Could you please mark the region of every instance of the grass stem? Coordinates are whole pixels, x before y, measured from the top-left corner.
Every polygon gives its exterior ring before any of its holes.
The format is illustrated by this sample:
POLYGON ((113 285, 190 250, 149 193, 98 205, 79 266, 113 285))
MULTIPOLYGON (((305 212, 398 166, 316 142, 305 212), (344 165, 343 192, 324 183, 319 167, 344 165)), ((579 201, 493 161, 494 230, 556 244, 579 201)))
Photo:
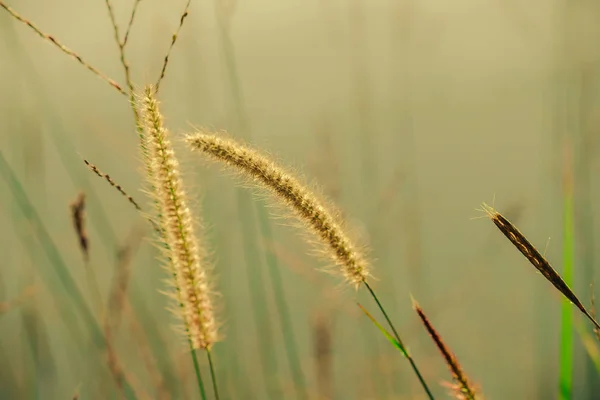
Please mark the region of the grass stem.
POLYGON ((207 357, 210 369, 212 383, 214 394, 216 400, 219 400, 219 395, 217 382, 212 355, 211 350, 208 348, 206 349, 207 357))
POLYGON ((191 340, 188 335, 188 340, 190 349, 190 353, 192 358, 193 363, 198 387, 202 400, 207 400, 205 389, 200 369, 196 352, 194 348, 191 340))
POLYGON ((417 376, 421 384, 427 395, 430 400, 434 400, 434 397, 419 370, 413 358, 408 352, 401 339, 396 329, 388 315, 374 291, 368 283, 369 282, 364 281, 363 283, 376 303, 378 307, 384 316, 393 333, 396 340, 402 346, 404 354, 408 360, 413 370, 417 376))

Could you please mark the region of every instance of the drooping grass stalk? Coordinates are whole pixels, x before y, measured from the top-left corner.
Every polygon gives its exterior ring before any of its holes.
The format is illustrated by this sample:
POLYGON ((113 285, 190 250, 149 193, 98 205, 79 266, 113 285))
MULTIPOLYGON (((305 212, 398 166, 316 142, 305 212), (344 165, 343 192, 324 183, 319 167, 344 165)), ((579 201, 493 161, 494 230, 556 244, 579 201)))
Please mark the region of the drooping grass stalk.
POLYGON ((455 382, 455 386, 452 386, 454 396, 458 399, 463 400, 477 400, 476 390, 462 369, 455 355, 452 353, 439 334, 435 329, 422 309, 417 302, 413 298, 413 307, 434 342, 443 356, 455 382))
POLYGON ((564 297, 576 306, 596 327, 600 327, 600 324, 595 320, 570 288, 545 258, 527 239, 516 227, 501 214, 493 208, 484 203, 482 209, 494 223, 498 228, 511 242, 529 261, 556 289, 562 293, 564 297))
POLYGON ((217 330, 211 297, 212 293, 208 277, 209 267, 204 248, 200 245, 195 232, 191 212, 187 205, 187 197, 179 171, 179 164, 170 142, 169 131, 165 129, 153 86, 146 86, 141 101, 148 157, 144 160, 150 164, 146 167, 153 172, 148 178, 153 190, 151 194, 157 209, 158 224, 161 228, 159 239, 163 245, 162 249, 167 263, 166 268, 172 276, 174 291, 171 295, 177 306, 173 311, 182 320, 190 346, 200 391, 205 392, 197 362, 195 350, 202 349, 208 351, 217 340, 217 330))
MULTIPOLYGON (((88 307, 83 296, 77 286, 52 239, 38 214, 21 185, 19 181, 1 153, 0 154, 0 173, 9 186, 17 204, 21 207, 21 212, 31 221, 36 235, 43 250, 50 262, 61 284, 90 332, 96 347, 101 351, 107 351, 107 343, 99 326, 97 321, 88 307)), ((124 375, 121 381, 123 390, 125 395, 128 399, 137 399, 136 395, 133 389, 124 375)), ((73 321, 69 316, 66 320, 73 321)))
POLYGON ((13 18, 26 25, 30 28, 43 39, 48 41, 58 47, 61 51, 77 61, 82 65, 100 78, 105 81, 122 94, 126 96, 126 93, 118 83, 101 72, 86 61, 78 54, 64 45, 53 36, 44 32, 36 25, 22 16, 15 10, 8 6, 4 1, 0 0, 0 6, 8 12, 13 18))
POLYGON ((192 150, 201 152, 210 158, 223 163, 236 171, 245 179, 271 192, 274 198, 292 209, 298 220, 308 228, 310 232, 318 237, 327 255, 338 267, 345 281, 352 286, 356 287, 365 281, 369 274, 370 265, 364 256, 345 233, 337 217, 309 190, 293 176, 264 155, 231 139, 215 135, 199 132, 186 136, 186 141, 192 150))
MULTIPOLYGON (((570 286, 573 284, 574 252, 574 217, 573 194, 573 171, 571 163, 571 149, 568 145, 565 150, 566 154, 563 170, 563 272, 565 284, 570 286)), ((570 302, 568 298, 563 298, 561 310, 560 364, 559 383, 559 398, 562 400, 571 400, 573 393, 573 312, 570 302)), ((589 314, 589 318, 595 319, 589 314)))
MULTIPOLYGON (((367 281, 369 274, 370 264, 364 255, 344 231, 340 219, 308 189, 293 176, 266 156, 253 149, 244 146, 232 140, 215 135, 199 132, 187 135, 186 140, 192 150, 201 152, 210 158, 225 164, 237 172, 246 180, 271 193, 274 199, 291 209, 299 221, 317 238, 325 255, 338 267, 337 271, 348 284, 356 288, 363 283, 375 301, 392 329, 397 340, 401 342, 399 335, 381 303, 367 281)), ((433 397, 415 363, 411 360, 411 365, 429 398, 433 397)))

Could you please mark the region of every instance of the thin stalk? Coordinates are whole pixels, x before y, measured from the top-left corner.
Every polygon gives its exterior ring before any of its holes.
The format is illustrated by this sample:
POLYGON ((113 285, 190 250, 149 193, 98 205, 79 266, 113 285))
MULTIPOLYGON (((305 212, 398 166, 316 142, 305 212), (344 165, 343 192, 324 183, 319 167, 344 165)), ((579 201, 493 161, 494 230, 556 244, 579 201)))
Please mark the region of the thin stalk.
MULTIPOLYGON (((566 400, 572 398, 573 378, 573 312, 571 301, 566 298, 562 298, 561 321, 560 360, 560 387, 559 398, 566 400)), ((564 280, 567 285, 572 286, 573 282, 574 248, 574 223, 572 171, 569 158, 571 154, 569 153, 565 162, 565 169, 563 195, 563 274, 564 280)), ((566 150, 570 152, 570 147, 566 150)))
POLYGON ((210 370, 212 382, 214 394, 216 400, 219 400, 219 395, 217 382, 216 377, 213 360, 212 359, 211 351, 210 349, 206 349, 207 357, 210 368, 210 370))
POLYGON ((205 389, 196 353, 193 347, 192 342, 188 335, 188 340, 190 349, 190 353, 192 358, 193 363, 198 387, 202 400, 207 400, 205 389))
POLYGON ((53 36, 43 31, 36 25, 22 16, 15 10, 2 1, 0 0, 0 7, 6 10, 12 17, 30 28, 43 39, 51 43, 61 50, 65 54, 74 59, 87 69, 96 75, 124 95, 127 94, 118 83, 97 69, 87 62, 77 53, 64 45, 53 36))
POLYGON ((370 294, 377 304, 378 307, 384 316, 393 333, 395 338, 402 347, 405 356, 409 361, 413 370, 417 376, 421 385, 425 391, 427 395, 430 400, 434 400, 433 394, 431 392, 419 370, 413 358, 408 352, 401 339, 395 327, 391 321, 387 313, 373 290, 367 281, 363 281, 364 286, 366 287, 370 294))

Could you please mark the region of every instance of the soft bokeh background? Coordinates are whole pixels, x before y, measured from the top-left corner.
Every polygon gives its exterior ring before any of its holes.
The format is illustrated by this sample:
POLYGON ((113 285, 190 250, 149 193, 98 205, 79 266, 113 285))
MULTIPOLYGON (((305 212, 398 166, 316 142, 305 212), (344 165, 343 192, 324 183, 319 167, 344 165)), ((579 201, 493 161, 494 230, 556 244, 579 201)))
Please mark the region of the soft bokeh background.
MULTIPOLYGON (((485 218, 476 209, 482 201, 493 202, 561 270, 561 183, 567 151, 572 150, 576 187, 576 290, 587 303, 598 254, 596 247, 599 106, 600 8, 591 1, 416 1, 412 0, 194 1, 170 61, 160 96, 168 127, 179 137, 197 126, 224 130, 265 150, 313 181, 341 210, 372 251, 376 287, 437 397, 448 396, 440 381, 450 379, 444 363, 411 309, 411 293, 421 304, 467 371, 490 399, 550 399, 558 395, 560 300, 551 288, 485 218)), ((21 182, 80 288, 93 301, 67 207, 80 191, 87 193, 91 262, 106 300, 118 267, 115 254, 122 245, 135 247, 129 296, 130 306, 116 335, 118 353, 133 383, 157 399, 156 376, 163 376, 173 398, 198 398, 183 337, 174 332, 163 291, 166 274, 160 267, 144 221, 117 192, 84 168, 81 157, 91 160, 143 203, 141 164, 131 109, 123 96, 1 10, 0 15, 0 149, 21 182)), ((273 243, 263 241, 256 224, 250 227, 261 262, 248 264, 244 253, 242 221, 257 220, 239 214, 236 180, 178 146, 194 207, 209 227, 206 236, 214 256, 224 340, 214 348, 223 398, 265 399, 294 398, 294 387, 289 371, 265 255, 276 254, 307 386, 314 398, 365 399, 425 398, 408 364, 357 309, 357 299, 379 318, 372 300, 316 269, 325 266, 287 223, 274 223, 273 243), (256 292, 265 299, 265 306, 255 306, 256 292)), ((84 338, 72 338, 60 311, 68 297, 56 279, 28 218, 23 215, 5 180, 0 185, 0 301, 12 300, 33 284, 36 293, 0 316, 0 398, 69 398, 78 390, 84 398, 114 398, 116 392, 109 379, 101 390, 93 361, 100 357, 84 338)), ((125 81, 105 3, 73 0, 37 1, 12 0, 12 6, 121 84, 125 81)), ((127 50, 136 86, 155 82, 185 2, 144 0, 140 5, 127 50)), ((593 400, 600 381, 577 338, 573 398, 593 400)), ((126 25, 133 2, 113 2, 121 29, 126 25)))

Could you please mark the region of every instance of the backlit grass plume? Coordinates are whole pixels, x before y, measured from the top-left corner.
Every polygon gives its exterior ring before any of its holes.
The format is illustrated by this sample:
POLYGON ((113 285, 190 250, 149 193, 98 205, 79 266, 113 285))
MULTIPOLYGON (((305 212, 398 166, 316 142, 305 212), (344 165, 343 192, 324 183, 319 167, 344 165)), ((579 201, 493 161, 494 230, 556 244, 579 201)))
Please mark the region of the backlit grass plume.
POLYGON ((168 132, 163 125, 163 120, 154 92, 154 87, 147 86, 141 99, 145 135, 144 139, 148 152, 149 167, 152 173, 149 177, 162 234, 160 239, 164 241, 166 257, 169 263, 168 269, 174 278, 175 298, 180 308, 174 312, 182 315, 186 331, 194 349, 202 348, 207 350, 217 339, 217 334, 210 288, 208 281, 204 250, 200 247, 194 231, 191 213, 187 205, 186 196, 180 175, 178 162, 171 145, 168 132))
POLYGON ((292 208, 301 222, 312 230, 329 249, 330 256, 341 269, 342 274, 349 283, 355 287, 366 281, 369 274, 369 264, 366 259, 345 233, 337 219, 317 198, 314 194, 289 173, 265 156, 232 140, 214 135, 202 133, 195 133, 187 136, 186 140, 192 149, 202 152, 234 168, 243 175, 274 193, 276 198, 292 208))
POLYGON ((413 308, 418 315, 427 331, 443 356, 455 382, 450 386, 457 399, 466 400, 475 400, 480 397, 477 395, 475 389, 460 366, 457 359, 444 342, 441 337, 435 329, 418 303, 413 298, 413 308))
POLYGON ((529 241, 516 227, 501 214, 492 207, 484 203, 481 208, 498 228, 509 240, 529 261, 546 279, 570 301, 593 323, 595 327, 600 328, 599 324, 587 310, 583 304, 556 271, 545 258, 529 241))

